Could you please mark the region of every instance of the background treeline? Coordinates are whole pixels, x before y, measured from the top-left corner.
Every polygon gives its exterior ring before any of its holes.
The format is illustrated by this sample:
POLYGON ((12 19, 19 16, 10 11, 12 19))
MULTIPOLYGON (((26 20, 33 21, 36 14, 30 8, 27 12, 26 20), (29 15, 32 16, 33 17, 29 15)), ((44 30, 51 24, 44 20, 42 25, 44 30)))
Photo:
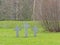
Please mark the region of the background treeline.
POLYGON ((39 20, 43 19, 41 20, 45 19, 44 20, 48 18, 50 19, 51 18, 52 20, 53 17, 57 17, 57 15, 60 20, 59 16, 60 18, 59 13, 60 15, 60 1, 58 0, 0 0, 0 20, 18 20, 22 21, 20 20, 25 21, 35 20, 39 20))
POLYGON ((0 20, 13 20, 26 21, 36 20, 39 21, 41 20, 42 24, 43 24, 45 29, 51 32, 60 32, 60 0, 0 0, 0 20))
POLYGON ((21 21, 26 20, 31 20, 32 11, 33 7, 33 0, 0 0, 0 20, 23 20, 21 21))

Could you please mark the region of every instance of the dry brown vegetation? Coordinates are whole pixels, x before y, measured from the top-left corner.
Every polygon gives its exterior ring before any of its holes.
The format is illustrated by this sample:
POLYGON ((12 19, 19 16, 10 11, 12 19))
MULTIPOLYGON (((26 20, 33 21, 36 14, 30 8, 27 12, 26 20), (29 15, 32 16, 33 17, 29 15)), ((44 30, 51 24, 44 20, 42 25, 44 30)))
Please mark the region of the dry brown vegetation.
POLYGON ((44 27, 45 25, 46 30, 53 32, 53 31, 56 32, 60 32, 60 28, 59 24, 60 12, 59 14, 60 10, 60 6, 59 3, 60 5, 59 0, 42 0, 44 1, 41 0, 42 1, 41 2, 42 3, 37 3, 38 2, 41 1, 39 0, 39 1, 37 0, 36 2, 36 9, 35 8, 36 12, 35 10, 36 14, 34 15, 36 15, 35 19, 39 18, 37 19, 41 20, 42 18, 43 22, 44 27), (40 5, 39 6, 39 4, 40 4, 40 5))

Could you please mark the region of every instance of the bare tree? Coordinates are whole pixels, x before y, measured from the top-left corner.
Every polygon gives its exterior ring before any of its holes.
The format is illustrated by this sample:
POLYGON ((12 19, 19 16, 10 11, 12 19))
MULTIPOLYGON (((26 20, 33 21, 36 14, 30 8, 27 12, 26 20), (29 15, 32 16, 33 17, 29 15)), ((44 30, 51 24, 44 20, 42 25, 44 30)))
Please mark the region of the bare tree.
POLYGON ((35 13, 35 5, 36 7, 35 3, 36 5, 36 0, 34 0, 33 3, 33 11, 32 16, 32 20, 35 20, 35 15, 34 17, 35 13))
POLYGON ((60 1, 58 0, 34 0, 33 9, 33 15, 32 16, 33 20, 43 20, 43 25, 44 25, 46 30, 53 32, 53 31, 58 32, 60 31, 59 21, 60 17, 59 19, 60 15, 59 17, 60 12, 59 14, 60 10, 60 4, 59 6, 60 1))
POLYGON ((1 0, 0 3, 1 1, 2 5, 0 5, 0 16, 1 18, 0 19, 3 20, 3 19, 6 20, 31 20, 32 10, 32 8, 33 0, 1 0))
POLYGON ((58 10, 59 6, 58 5, 58 0, 47 0, 43 1, 43 2, 42 6, 43 4, 42 9, 42 16, 44 17, 42 17, 44 25, 46 29, 52 32, 55 31, 55 32, 59 32, 60 31, 59 27, 60 29, 59 24, 59 20, 58 16, 59 18, 58 10))

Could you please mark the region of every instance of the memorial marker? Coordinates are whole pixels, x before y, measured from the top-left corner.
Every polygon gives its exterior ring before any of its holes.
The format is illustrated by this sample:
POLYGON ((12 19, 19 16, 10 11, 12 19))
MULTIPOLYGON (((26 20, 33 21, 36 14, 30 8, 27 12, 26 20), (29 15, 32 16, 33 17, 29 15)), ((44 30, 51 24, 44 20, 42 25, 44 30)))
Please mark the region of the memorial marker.
POLYGON ((26 23, 24 24, 25 36, 26 37, 28 37, 28 31, 29 25, 30 24, 26 23))
MULTIPOLYGON (((29 25, 30 24, 26 23, 24 25, 24 31, 25 35, 24 33, 25 37, 28 37, 28 33, 29 25)), ((33 32, 35 38, 37 36, 38 28, 39 27, 35 26, 32 28, 33 32)), ((16 33, 16 37, 19 37, 19 31, 21 30, 17 25, 15 28, 16 33)))
POLYGON ((16 37, 19 37, 19 30, 20 30, 18 26, 16 26, 15 29, 16 33, 16 37))
POLYGON ((37 33, 38 29, 37 26, 34 26, 33 29, 34 33, 34 37, 38 36, 37 35, 37 33))

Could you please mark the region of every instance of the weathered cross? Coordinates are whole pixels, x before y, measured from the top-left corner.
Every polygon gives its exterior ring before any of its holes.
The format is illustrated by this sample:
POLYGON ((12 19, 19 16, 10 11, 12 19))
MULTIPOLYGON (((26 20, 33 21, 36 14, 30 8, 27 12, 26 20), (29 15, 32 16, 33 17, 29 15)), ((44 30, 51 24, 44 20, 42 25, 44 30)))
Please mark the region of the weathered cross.
POLYGON ((34 37, 38 36, 37 35, 38 30, 37 26, 34 26, 33 29, 34 33, 34 37))
POLYGON ((19 37, 19 31, 20 29, 17 25, 15 28, 16 33, 16 37, 19 37))
POLYGON ((28 37, 28 31, 29 25, 30 24, 26 23, 24 24, 25 36, 26 37, 28 37))

